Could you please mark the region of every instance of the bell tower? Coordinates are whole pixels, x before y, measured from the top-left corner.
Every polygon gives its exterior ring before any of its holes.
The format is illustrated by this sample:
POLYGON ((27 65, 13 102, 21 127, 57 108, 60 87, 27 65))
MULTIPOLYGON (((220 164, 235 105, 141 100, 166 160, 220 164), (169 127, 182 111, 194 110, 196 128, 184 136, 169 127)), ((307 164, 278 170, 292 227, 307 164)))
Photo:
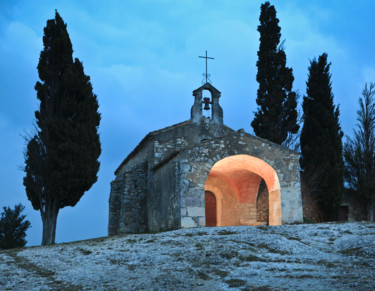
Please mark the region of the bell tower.
POLYGON ((193 91, 194 103, 191 109, 191 119, 193 123, 200 123, 203 116, 202 113, 203 107, 204 105, 204 110, 211 110, 211 114, 212 118, 210 119, 210 123, 222 125, 223 123, 223 111, 219 103, 219 99, 222 93, 209 83, 205 83, 204 85, 193 91), (203 98, 202 90, 208 90, 211 94, 211 101, 208 97, 203 98))

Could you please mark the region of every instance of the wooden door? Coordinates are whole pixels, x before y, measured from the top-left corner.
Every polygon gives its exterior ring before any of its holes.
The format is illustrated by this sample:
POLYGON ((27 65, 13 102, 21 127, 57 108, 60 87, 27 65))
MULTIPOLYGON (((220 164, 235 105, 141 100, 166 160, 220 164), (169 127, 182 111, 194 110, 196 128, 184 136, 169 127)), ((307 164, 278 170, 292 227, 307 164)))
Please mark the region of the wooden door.
POLYGON ((206 226, 217 226, 217 212, 216 207, 217 209, 216 199, 215 195, 211 192, 209 191, 205 191, 205 208, 206 222, 206 226))

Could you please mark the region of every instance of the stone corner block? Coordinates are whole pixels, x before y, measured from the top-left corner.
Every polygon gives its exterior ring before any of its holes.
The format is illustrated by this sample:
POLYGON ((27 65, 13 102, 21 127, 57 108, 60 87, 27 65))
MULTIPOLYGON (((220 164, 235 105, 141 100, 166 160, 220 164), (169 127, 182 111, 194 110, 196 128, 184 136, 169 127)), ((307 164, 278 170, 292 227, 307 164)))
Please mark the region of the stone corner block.
POLYGON ((193 217, 201 216, 205 216, 205 208, 203 207, 187 207, 187 210, 188 216, 193 217))
POLYGON ((206 221, 205 217, 199 217, 198 220, 198 225, 202 227, 206 226, 206 221))
POLYGON ((181 222, 181 228, 187 228, 198 227, 197 223, 190 217, 182 217, 181 222))

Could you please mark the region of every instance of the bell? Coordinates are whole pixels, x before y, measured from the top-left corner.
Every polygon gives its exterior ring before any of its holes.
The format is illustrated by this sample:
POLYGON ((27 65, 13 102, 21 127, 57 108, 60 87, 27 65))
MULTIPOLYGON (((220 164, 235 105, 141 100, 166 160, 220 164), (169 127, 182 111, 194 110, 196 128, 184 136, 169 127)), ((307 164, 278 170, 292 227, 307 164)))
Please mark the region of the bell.
POLYGON ((206 110, 210 110, 209 104, 211 103, 209 98, 205 97, 203 101, 203 102, 205 105, 203 109, 206 110))

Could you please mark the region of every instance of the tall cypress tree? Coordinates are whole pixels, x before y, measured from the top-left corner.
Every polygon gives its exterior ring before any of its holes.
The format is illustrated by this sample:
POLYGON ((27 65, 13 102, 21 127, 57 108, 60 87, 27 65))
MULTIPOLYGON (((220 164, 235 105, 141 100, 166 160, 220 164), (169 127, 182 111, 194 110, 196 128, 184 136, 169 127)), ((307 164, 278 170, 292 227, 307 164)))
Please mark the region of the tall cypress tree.
POLYGON ((282 42, 280 45, 281 29, 278 25, 279 21, 277 17, 275 8, 268 1, 261 5, 260 24, 258 28, 260 35, 260 44, 257 63, 258 71, 256 79, 259 84, 256 101, 258 106, 254 119, 251 124, 256 135, 276 143, 281 144, 285 141, 289 134, 296 134, 300 126, 297 123, 296 94, 292 89, 294 78, 291 68, 286 67, 286 56, 282 42))
POLYGON ((334 106, 331 84, 330 64, 327 63, 327 54, 323 53, 317 60, 315 59, 310 63, 306 95, 303 100, 303 112, 304 124, 302 129, 300 142, 302 154, 300 160, 300 164, 303 171, 303 176, 309 188, 309 190, 320 206, 323 213, 323 219, 327 221, 336 219, 343 189, 342 131, 339 122, 339 108, 334 106))
POLYGON ((344 160, 345 164, 344 173, 344 177, 349 187, 355 194, 358 200, 362 200, 367 207, 367 220, 374 222, 375 204, 375 119, 375 84, 370 82, 369 86, 366 84, 359 102, 360 109, 357 112, 357 129, 354 130, 354 138, 348 138, 344 146, 344 160))
POLYGON ((55 242, 56 223, 59 210, 67 206, 74 206, 97 179, 97 174, 100 165, 98 161, 101 151, 98 129, 100 121, 97 98, 93 92, 89 77, 85 75, 82 64, 77 58, 73 61, 73 49, 65 24, 56 10, 55 19, 48 20, 44 32, 43 42, 44 48, 40 55, 38 70, 40 81, 37 82, 35 87, 40 104, 39 110, 35 112, 37 131, 35 135, 29 138, 25 155, 25 173, 24 184, 28 198, 31 202, 34 209, 40 211, 43 223, 43 232, 42 245, 51 244, 55 242))

